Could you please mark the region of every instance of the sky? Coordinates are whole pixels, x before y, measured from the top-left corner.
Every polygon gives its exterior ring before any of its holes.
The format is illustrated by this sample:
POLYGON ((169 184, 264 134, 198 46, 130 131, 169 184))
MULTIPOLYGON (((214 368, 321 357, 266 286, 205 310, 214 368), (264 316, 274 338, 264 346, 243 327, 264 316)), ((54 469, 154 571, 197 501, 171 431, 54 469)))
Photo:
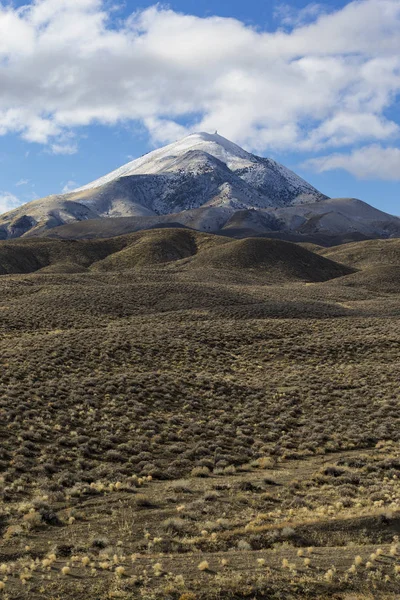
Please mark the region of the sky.
POLYGON ((165 3, 106 0, 38 0, 31 2, 0 0, 0 213, 49 194, 66 192, 89 182, 147 152, 196 131, 217 132, 260 156, 269 156, 289 167, 330 197, 357 197, 389 213, 400 215, 400 0, 331 0, 319 3, 300 0, 178 0, 165 3))

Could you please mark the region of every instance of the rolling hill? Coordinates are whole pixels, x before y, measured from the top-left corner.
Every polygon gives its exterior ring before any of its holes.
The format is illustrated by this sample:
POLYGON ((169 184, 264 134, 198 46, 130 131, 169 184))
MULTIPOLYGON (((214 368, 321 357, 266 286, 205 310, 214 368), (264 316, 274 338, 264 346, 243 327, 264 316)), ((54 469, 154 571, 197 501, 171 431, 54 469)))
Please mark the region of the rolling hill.
POLYGON ((16 274, 37 272, 48 273, 77 273, 89 270, 119 272, 131 269, 147 269, 172 266, 184 270, 205 270, 236 271, 247 270, 255 272, 265 278, 265 282, 286 281, 324 281, 351 273, 353 269, 336 263, 331 260, 292 243, 276 240, 251 238, 233 241, 228 238, 184 229, 161 229, 140 232, 103 240, 81 240, 25 239, 0 242, 0 274, 16 274))
POLYGON ((368 240, 346 244, 334 248, 320 249, 319 253, 338 262, 357 268, 388 266, 400 266, 400 239, 384 240, 377 240, 368 240))

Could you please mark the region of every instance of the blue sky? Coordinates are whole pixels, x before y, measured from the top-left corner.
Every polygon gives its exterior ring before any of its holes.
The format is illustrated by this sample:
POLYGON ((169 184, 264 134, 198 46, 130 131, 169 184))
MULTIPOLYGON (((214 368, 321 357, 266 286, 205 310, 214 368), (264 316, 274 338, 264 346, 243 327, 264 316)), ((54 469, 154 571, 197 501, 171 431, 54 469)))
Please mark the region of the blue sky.
POLYGON ((157 5, 150 1, 117 3, 98 0, 38 0, 34 3, 14 2, 0 7, 0 210, 53 193, 83 185, 146 152, 196 130, 217 131, 259 155, 270 156, 296 171, 328 196, 356 196, 385 211, 400 215, 400 0, 370 0, 312 3, 302 0, 275 1, 271 0, 224 1, 194 0, 176 1, 157 5))

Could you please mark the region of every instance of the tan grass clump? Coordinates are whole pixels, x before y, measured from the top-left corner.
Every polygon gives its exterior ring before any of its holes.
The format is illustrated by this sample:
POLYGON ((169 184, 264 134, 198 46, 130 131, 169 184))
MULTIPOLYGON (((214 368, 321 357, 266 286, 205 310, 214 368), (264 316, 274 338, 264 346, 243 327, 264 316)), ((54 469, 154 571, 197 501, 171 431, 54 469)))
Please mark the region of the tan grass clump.
POLYGON ((329 582, 333 581, 334 573, 333 569, 329 569, 324 575, 324 579, 329 582))

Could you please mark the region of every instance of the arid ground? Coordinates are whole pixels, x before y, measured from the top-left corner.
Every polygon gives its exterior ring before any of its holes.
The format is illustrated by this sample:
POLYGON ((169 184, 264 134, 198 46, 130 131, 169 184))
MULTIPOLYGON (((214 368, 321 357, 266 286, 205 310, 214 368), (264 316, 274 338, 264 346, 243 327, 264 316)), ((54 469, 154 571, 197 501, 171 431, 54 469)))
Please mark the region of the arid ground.
POLYGON ((101 600, 112 598, 151 600, 283 599, 301 598, 353 600, 399 599, 400 587, 400 240, 366 241, 329 248, 263 239, 234 240, 187 230, 162 229, 95 241, 23 240, 0 242, 0 581, 0 599, 101 600))

